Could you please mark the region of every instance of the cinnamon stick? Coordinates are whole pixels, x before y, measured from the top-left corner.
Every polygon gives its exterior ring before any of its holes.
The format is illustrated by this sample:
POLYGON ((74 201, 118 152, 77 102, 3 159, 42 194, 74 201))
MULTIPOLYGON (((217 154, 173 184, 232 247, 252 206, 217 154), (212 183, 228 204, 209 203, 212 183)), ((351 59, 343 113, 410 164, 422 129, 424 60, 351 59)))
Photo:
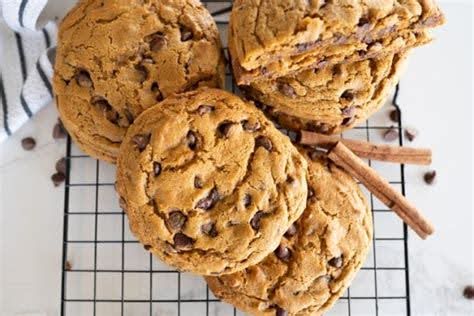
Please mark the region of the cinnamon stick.
POLYGON ((373 169, 358 157, 340 141, 331 149, 328 154, 329 159, 344 169, 355 178, 357 179, 384 204, 391 209, 411 228, 423 239, 435 232, 432 224, 424 217, 416 207, 405 198, 402 194, 397 191, 373 169))
POLYGON ((339 141, 345 145, 359 157, 374 160, 407 164, 428 165, 432 163, 432 153, 430 149, 424 148, 414 148, 397 146, 393 146, 382 144, 375 144, 364 141, 347 139, 343 139, 338 136, 332 136, 306 131, 300 131, 300 144, 309 145, 314 145, 329 148, 335 145, 339 141))

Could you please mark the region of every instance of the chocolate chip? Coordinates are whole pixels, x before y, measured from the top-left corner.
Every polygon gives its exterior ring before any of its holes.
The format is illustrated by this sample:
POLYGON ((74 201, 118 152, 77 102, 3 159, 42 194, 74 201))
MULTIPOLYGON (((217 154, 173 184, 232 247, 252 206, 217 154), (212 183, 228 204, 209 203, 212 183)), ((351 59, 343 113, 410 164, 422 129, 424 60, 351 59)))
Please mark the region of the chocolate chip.
POLYGON ((280 244, 276 250, 274 252, 277 257, 281 260, 285 262, 288 262, 291 256, 291 252, 288 247, 284 246, 280 244))
POLYGON ((463 295, 466 299, 470 299, 470 300, 474 299, 474 286, 466 286, 463 291, 463 295))
POLYGON ((288 312, 285 310, 277 306, 276 309, 276 314, 274 315, 279 316, 288 316, 288 312))
POLYGON ((297 233, 297 228, 295 224, 293 223, 287 230, 285 233, 285 237, 289 238, 293 236, 297 233))
POLYGON ((72 269, 72 263, 68 260, 66 260, 64 267, 65 271, 71 271, 72 269))
POLYGON ((147 80, 148 76, 149 73, 147 68, 145 66, 141 65, 137 65, 136 64, 135 69, 137 72, 138 77, 138 81, 141 83, 145 82, 147 80))
POLYGON ((136 145, 140 152, 144 150, 146 148, 149 143, 150 139, 150 134, 140 134, 133 136, 132 140, 136 145))
POLYGON ((107 120, 115 124, 118 121, 119 117, 119 113, 114 110, 110 110, 105 112, 105 116, 107 120))
POLYGON ((281 83, 278 84, 278 90, 284 95, 288 97, 293 98, 296 96, 296 92, 292 86, 290 84, 281 82, 283 83, 281 83))
POLYGON ((124 114, 130 125, 131 124, 134 122, 134 117, 130 110, 126 108, 124 110, 124 114))
POLYGON ((220 197, 218 192, 216 188, 213 188, 209 193, 207 197, 201 199, 197 202, 196 207, 204 210, 209 210, 213 208, 215 204, 219 199, 220 197))
POLYGON ((315 191, 311 188, 308 188, 308 193, 307 198, 310 199, 315 195, 315 191))
POLYGON ((357 25, 360 27, 370 23, 369 19, 366 17, 361 17, 359 20, 357 25))
POLYGON ((35 139, 31 137, 27 137, 27 138, 22 139, 21 144, 23 149, 27 151, 29 151, 35 148, 36 144, 36 143, 35 139))
POLYGON ((199 176, 195 176, 194 181, 194 187, 198 189, 201 189, 203 187, 203 183, 201 178, 199 176))
POLYGON ((60 172, 56 172, 51 176, 51 180, 52 180, 55 187, 59 186, 61 183, 65 181, 65 174, 60 172))
POLYGON ((197 148, 197 144, 198 140, 195 132, 191 131, 189 131, 186 137, 188 146, 191 150, 193 150, 197 148))
POLYGON ((352 101, 354 99, 354 95, 353 90, 346 90, 342 93, 341 98, 346 100, 348 101, 352 101))
POLYGON ((255 230, 259 230, 260 226, 261 218, 263 218, 265 214, 263 211, 258 211, 252 218, 250 221, 250 223, 251 227, 255 230))
POLYGON ((192 31, 188 28, 184 26, 182 26, 180 27, 181 37, 181 41, 187 41, 191 39, 192 39, 193 35, 192 31))
POLYGON ((147 251, 148 251, 153 247, 150 245, 143 245, 144 249, 147 251))
POLYGON ((87 71, 82 70, 78 72, 75 77, 78 85, 85 88, 91 88, 93 83, 92 82, 90 75, 87 71))
POLYGON ((344 126, 348 126, 354 122, 355 121, 355 117, 353 116, 351 117, 347 117, 342 120, 341 124, 344 126))
POLYGON ((151 51, 156 52, 160 50, 165 46, 167 41, 165 36, 161 33, 156 33, 151 36, 150 47, 151 51))
POLYGON ((193 243, 194 245, 194 240, 191 238, 182 233, 178 233, 174 235, 173 239, 174 245, 177 249, 182 250, 188 250, 192 249, 193 243))
POLYGON ((425 183, 430 185, 434 183, 436 176, 436 171, 432 170, 433 171, 426 172, 424 175, 424 179, 425 183))
POLYGON ((63 158, 61 158, 56 162, 55 167, 56 171, 63 174, 66 174, 66 160, 63 156, 63 158))
POLYGON ((270 139, 264 136, 258 136, 255 141, 257 149, 258 147, 262 147, 271 152, 273 145, 270 139))
POLYGON ((218 131, 220 135, 224 137, 228 137, 231 128, 234 123, 229 121, 225 121, 221 123, 220 123, 218 127, 218 131))
POLYGON ((52 132, 53 139, 62 139, 67 137, 67 133, 61 121, 59 120, 58 120, 53 129, 53 134, 52 132))
POLYGON ((217 237, 218 234, 214 223, 210 222, 212 223, 208 223, 201 226, 201 231, 205 234, 213 238, 217 237))
POLYGON ((154 162, 153 165, 153 171, 155 176, 159 176, 161 172, 162 168, 161 170, 161 164, 157 162, 154 162))
POLYGON ((252 198, 250 194, 245 194, 243 201, 244 203, 244 207, 247 208, 251 205, 252 201, 252 198))
POLYGON ((91 100, 91 104, 98 108, 100 110, 104 112, 111 110, 111 107, 108 101, 104 98, 100 96, 93 96, 91 100))
POLYGON ((260 129, 261 127, 260 123, 257 121, 256 121, 252 123, 250 121, 246 120, 245 119, 242 123, 243 129, 247 131, 254 132, 260 129))
POLYGON ((350 107, 346 107, 341 110, 343 116, 347 118, 348 117, 352 118, 355 114, 356 110, 356 107, 354 106, 348 106, 350 107))
POLYGON ((418 134, 418 131, 414 128, 405 128, 404 133, 405 136, 410 142, 414 140, 418 134))
POLYGON ((181 211, 177 210, 170 212, 167 219, 166 218, 166 223, 168 227, 171 231, 181 231, 183 228, 187 220, 187 218, 181 211))
POLYGON ((390 120, 394 122, 394 123, 398 123, 399 121, 400 116, 399 113, 398 109, 393 109, 389 114, 390 120))
POLYGON ((399 133, 397 129, 393 127, 389 128, 391 129, 386 130, 383 136, 385 141, 393 141, 399 138, 399 133))
POLYGON ((159 89, 159 86, 157 82, 153 82, 150 89, 151 89, 152 92, 157 93, 161 93, 159 89))
POLYGON ((202 116, 211 112, 214 111, 214 107, 209 105, 202 105, 200 106, 199 106, 197 111, 200 116, 202 116))
POLYGON ((329 265, 333 267, 338 268, 342 267, 343 263, 343 259, 342 254, 341 256, 332 258, 328 262, 329 265))

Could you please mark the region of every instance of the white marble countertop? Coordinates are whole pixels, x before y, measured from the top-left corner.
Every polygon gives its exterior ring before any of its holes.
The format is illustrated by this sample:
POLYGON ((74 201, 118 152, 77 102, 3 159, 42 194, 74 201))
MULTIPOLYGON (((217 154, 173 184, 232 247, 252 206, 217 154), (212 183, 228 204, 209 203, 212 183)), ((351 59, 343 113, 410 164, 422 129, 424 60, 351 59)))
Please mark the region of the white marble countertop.
MULTIPOLYGON (((472 4, 468 1, 451 1, 442 5, 448 20, 448 24, 436 32, 436 40, 433 44, 416 50, 411 57, 407 70, 401 81, 401 93, 399 101, 403 114, 404 126, 413 126, 421 131, 413 145, 432 147, 434 154, 433 168, 438 172, 436 184, 430 187, 423 183, 422 176, 428 168, 408 166, 406 170, 406 188, 409 199, 422 209, 435 224, 436 234, 424 242, 409 232, 409 258, 411 309, 413 315, 474 315, 473 303, 461 297, 464 285, 474 284, 473 267, 473 240, 472 161, 473 138, 472 59, 472 30, 469 26, 472 21, 472 4)), ((65 154, 65 142, 52 140, 51 131, 57 117, 56 109, 50 105, 37 115, 17 133, 0 146, 0 315, 58 315, 60 299, 63 208, 64 187, 54 188, 50 180, 55 161, 65 154), (20 144, 21 138, 32 135, 37 141, 37 148, 32 152, 23 151, 20 144)))

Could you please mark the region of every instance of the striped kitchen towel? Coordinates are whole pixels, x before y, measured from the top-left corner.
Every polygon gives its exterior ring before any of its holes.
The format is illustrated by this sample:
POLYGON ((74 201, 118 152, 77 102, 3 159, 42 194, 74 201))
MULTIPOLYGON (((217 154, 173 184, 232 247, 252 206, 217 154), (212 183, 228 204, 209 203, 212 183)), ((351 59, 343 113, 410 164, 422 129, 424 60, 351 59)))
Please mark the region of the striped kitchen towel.
POLYGON ((51 80, 53 72, 54 49, 57 29, 55 22, 44 20, 42 13, 49 0, 0 0, 0 96, 1 100, 0 115, 0 143, 16 131, 33 115, 52 101, 52 93, 51 80))

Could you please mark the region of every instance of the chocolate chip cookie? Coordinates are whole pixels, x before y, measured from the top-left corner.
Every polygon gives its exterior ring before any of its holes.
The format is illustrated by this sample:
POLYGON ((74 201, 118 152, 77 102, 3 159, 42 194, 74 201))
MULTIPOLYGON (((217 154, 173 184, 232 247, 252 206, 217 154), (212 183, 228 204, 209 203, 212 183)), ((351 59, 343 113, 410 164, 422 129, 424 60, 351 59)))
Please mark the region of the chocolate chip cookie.
POLYGON ((222 87, 224 78, 224 61, 217 27, 210 14, 198 0, 153 0, 107 1, 81 0, 65 18, 60 25, 54 80, 54 87, 57 104, 61 119, 74 141, 87 153, 94 157, 111 162, 115 161, 120 145, 128 127, 141 112, 160 101, 171 94, 195 89, 201 86, 222 87))
POLYGON ((206 278, 209 286, 216 296, 246 312, 253 315, 299 315, 320 315, 328 310, 346 289, 365 259, 371 244, 372 232, 371 212, 367 202, 357 184, 347 173, 320 157, 316 153, 308 152, 307 157, 312 160, 308 166, 309 176, 308 183, 309 189, 308 204, 303 214, 294 225, 289 228, 277 249, 258 264, 236 273, 223 276, 206 278))
POLYGON ((319 68, 329 65, 357 61, 382 55, 396 53, 431 41, 427 30, 444 23, 444 17, 433 0, 413 0, 401 1, 391 0, 377 1, 273 0, 236 0, 234 4, 230 20, 229 45, 236 81, 240 84, 246 84, 266 78, 273 79, 306 69, 319 68))
POLYGON ((259 81, 242 88, 268 115, 282 126, 289 129, 298 130, 304 129, 328 134, 339 133, 364 121, 384 104, 387 96, 397 83, 405 61, 407 53, 402 53, 351 63, 332 66, 321 69, 313 69, 304 71, 295 75, 283 77, 273 81, 259 81))
POLYGON ((117 189, 122 207, 126 210, 132 231, 145 247, 167 263, 181 270, 206 275, 215 275, 235 272, 257 263, 277 248, 281 238, 291 225, 302 213, 306 205, 307 189, 307 163, 287 137, 280 133, 266 117, 252 105, 223 90, 203 88, 195 91, 171 97, 142 113, 130 127, 122 144, 117 165, 117 189))

